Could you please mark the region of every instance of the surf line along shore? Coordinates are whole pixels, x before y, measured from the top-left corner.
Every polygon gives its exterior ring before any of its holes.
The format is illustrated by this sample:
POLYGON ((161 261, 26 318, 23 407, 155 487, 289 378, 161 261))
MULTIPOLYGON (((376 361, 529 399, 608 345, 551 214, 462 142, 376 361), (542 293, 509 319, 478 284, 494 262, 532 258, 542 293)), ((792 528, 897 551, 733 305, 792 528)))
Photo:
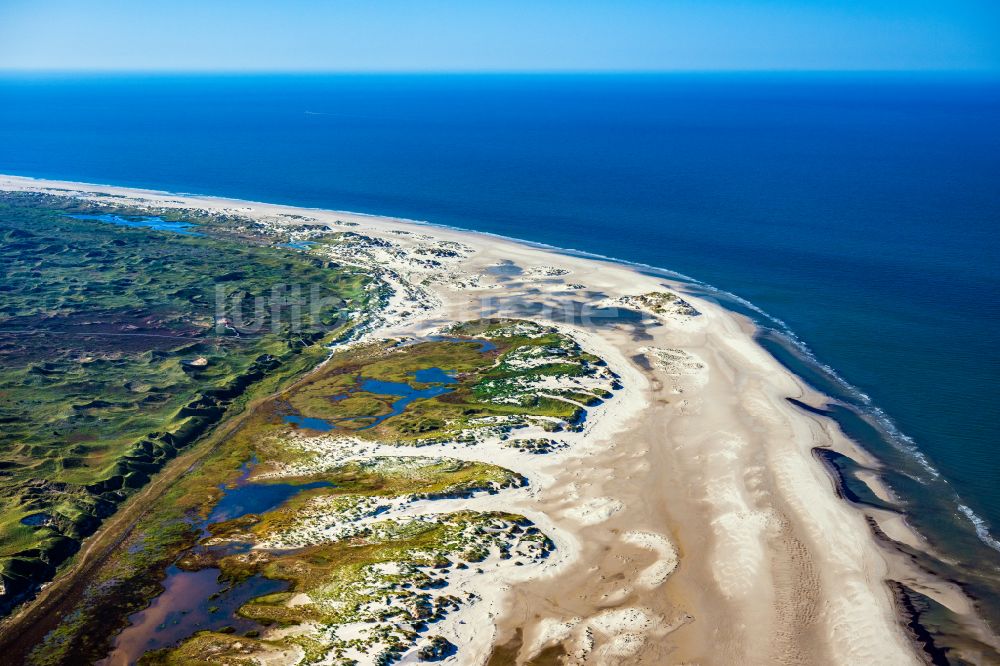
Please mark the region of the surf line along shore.
MULTIPOLYGON (((527 489, 495 497, 449 500, 454 508, 501 509, 526 515, 554 541, 557 553, 540 566, 484 573, 488 584, 475 586, 480 600, 455 612, 446 623, 465 663, 482 663, 504 654, 519 660, 557 653, 585 663, 765 663, 804 660, 814 663, 918 664, 917 649, 903 629, 887 580, 920 576, 889 556, 874 537, 864 514, 837 497, 832 479, 811 451, 823 446, 875 465, 825 417, 793 405, 788 398, 819 407, 825 401, 754 342, 752 323, 714 303, 684 293, 684 285, 613 262, 581 257, 503 238, 391 218, 216 198, 3 176, 0 189, 41 192, 151 210, 186 209, 250 218, 265 227, 293 227, 296 240, 307 241, 322 228, 379 240, 334 259, 367 267, 392 286, 394 294, 364 338, 427 339, 457 322, 490 318, 526 319, 554 327, 606 362, 621 385, 612 397, 590 410, 584 429, 564 435, 567 446, 547 455, 517 455, 469 446, 460 457, 504 466, 528 479, 527 489)), ((885 532, 900 540, 920 540, 902 524, 887 524, 885 532)), ((939 597, 960 611, 966 601, 945 585, 939 597)), ((409 455, 435 455, 431 445, 409 455)), ((399 447, 383 446, 377 454, 398 453, 399 447)))

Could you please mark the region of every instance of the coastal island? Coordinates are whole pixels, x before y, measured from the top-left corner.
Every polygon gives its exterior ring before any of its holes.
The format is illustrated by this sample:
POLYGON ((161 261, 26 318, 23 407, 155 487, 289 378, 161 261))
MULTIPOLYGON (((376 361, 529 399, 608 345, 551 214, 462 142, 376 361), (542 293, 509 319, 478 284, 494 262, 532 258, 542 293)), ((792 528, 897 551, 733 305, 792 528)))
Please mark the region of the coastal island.
MULTIPOLYGON (((837 497, 837 484, 814 451, 830 451, 878 466, 821 413, 825 401, 756 343, 752 323, 657 272, 467 231, 359 214, 4 176, 0 180, 0 228, 6 272, 2 339, 5 358, 0 545, 4 645, 27 664, 376 664, 432 662, 457 664, 920 663, 920 642, 895 603, 898 585, 915 586, 959 614, 971 615, 970 603, 957 588, 909 565, 884 544, 920 539, 890 512, 862 511, 837 497)), ((875 474, 868 476, 871 491, 885 496, 875 474)))

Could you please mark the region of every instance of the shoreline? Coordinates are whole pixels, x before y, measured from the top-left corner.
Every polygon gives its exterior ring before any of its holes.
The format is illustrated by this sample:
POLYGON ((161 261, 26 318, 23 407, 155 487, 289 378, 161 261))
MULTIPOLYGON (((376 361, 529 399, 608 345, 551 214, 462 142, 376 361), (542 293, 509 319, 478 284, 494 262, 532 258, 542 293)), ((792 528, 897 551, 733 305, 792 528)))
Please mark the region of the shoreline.
MULTIPOLYGON (((734 657, 754 661, 796 654, 821 662, 905 663, 916 656, 901 627, 888 579, 899 578, 906 565, 887 554, 865 522, 866 513, 838 498, 829 471, 811 452, 822 446, 877 468, 877 461, 844 436, 831 419, 792 406, 789 397, 819 408, 825 400, 753 340, 754 324, 740 315, 682 290, 686 276, 654 278, 636 270, 636 265, 559 248, 420 221, 266 203, 0 175, 0 189, 56 189, 127 196, 132 204, 272 215, 291 210, 353 222, 372 236, 395 229, 463 242, 475 249, 473 268, 483 269, 497 259, 564 269, 571 280, 588 278, 590 288, 615 298, 658 286, 680 291, 705 318, 696 325, 672 317, 643 328, 648 341, 618 327, 598 331, 561 325, 628 377, 633 396, 621 398, 617 408, 642 420, 596 437, 560 464, 569 468, 538 484, 542 498, 531 498, 538 512, 556 517, 566 531, 591 549, 564 543, 572 557, 549 578, 515 582, 494 604, 508 606, 497 614, 495 645, 504 645, 516 636, 535 653, 554 644, 583 646, 582 629, 603 631, 611 648, 594 654, 606 660, 627 657, 720 663, 734 657), (658 367, 650 350, 681 350, 699 360, 701 368, 690 372, 658 367), (679 554, 679 565, 661 578, 644 574, 669 555, 671 543, 679 554), (592 478, 597 461, 611 464, 607 469, 627 487, 610 488, 592 478), (594 583, 585 563, 622 577, 632 584, 594 583), (551 601, 570 583, 586 592, 567 604, 551 601), (612 602, 632 615, 608 618, 601 608, 612 602), (597 506, 578 521, 566 506, 597 506), (726 621, 734 627, 726 636, 708 627, 726 621), (604 517, 609 499, 623 507, 604 517), (613 559, 592 551, 603 542, 613 559), (601 266, 600 276, 588 274, 595 262, 601 266), (546 608, 544 623, 531 619, 546 608), (810 647, 815 641, 824 645, 820 654, 810 647)), ((474 290, 442 286, 434 291, 451 320, 462 320, 475 310, 474 290)), ((564 293, 549 282, 529 285, 541 295, 517 294, 519 302, 497 287, 495 298, 512 307, 564 293)), ((429 323, 418 318, 388 323, 376 332, 383 338, 426 331, 429 323)), ((905 525, 875 519, 882 533, 920 538, 905 525)), ((966 613, 955 590, 943 589, 938 594, 966 613)), ((927 590, 940 583, 925 577, 920 581, 927 590)), ((603 414, 595 422, 610 424, 603 414)))
MULTIPOLYGON (((379 220, 386 220, 455 232, 474 234, 562 255, 625 266, 658 274, 669 280, 678 280, 683 284, 706 290, 713 298, 732 302, 722 306, 732 313, 752 320, 752 316, 736 312, 732 306, 743 308, 771 322, 776 327, 769 330, 781 338, 781 343, 816 367, 826 380, 830 380, 860 404, 846 403, 853 409, 867 408, 863 415, 873 420, 887 439, 936 479, 940 477, 940 473, 891 418, 875 405, 870 396, 840 375, 834 368, 820 360, 806 342, 800 339, 787 323, 739 295, 693 277, 667 268, 587 251, 426 220, 375 213, 306 206, 290 203, 265 202, 253 199, 238 199, 219 195, 179 192, 101 183, 91 183, 0 173, 0 183, 5 182, 28 184, 35 183, 37 187, 47 187, 46 183, 71 189, 90 188, 94 191, 101 190, 140 193, 156 196, 197 200, 253 204, 265 207, 277 207, 379 220)), ((1000 547, 988 530, 982 532, 984 523, 980 516, 963 505, 959 505, 982 542, 995 550, 1000 551, 1000 547)), ((757 322, 751 321, 755 333, 760 327, 757 322)), ((829 397, 821 388, 818 392, 829 397)), ((786 367, 793 375, 795 370, 786 367)))

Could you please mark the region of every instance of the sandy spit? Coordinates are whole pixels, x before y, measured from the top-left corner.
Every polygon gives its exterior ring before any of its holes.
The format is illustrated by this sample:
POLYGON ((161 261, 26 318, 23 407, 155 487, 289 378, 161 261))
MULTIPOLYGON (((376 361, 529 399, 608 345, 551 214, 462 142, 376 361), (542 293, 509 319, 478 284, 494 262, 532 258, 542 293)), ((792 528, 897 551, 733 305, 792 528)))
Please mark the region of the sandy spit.
POLYGON ((792 406, 789 396, 818 405, 823 401, 753 341, 751 323, 715 304, 683 295, 699 314, 641 312, 641 317, 612 317, 614 308, 595 311, 597 304, 652 292, 682 293, 684 287, 620 264, 571 256, 507 239, 387 218, 207 197, 0 176, 0 189, 45 191, 142 206, 184 208, 241 214, 271 224, 302 224, 302 219, 391 241, 399 252, 385 260, 395 279, 412 287, 409 298, 434 304, 422 310, 403 299, 372 336, 421 336, 455 321, 488 316, 526 316, 556 325, 607 361, 623 385, 614 398, 591 411, 586 430, 567 439, 568 447, 547 455, 516 455, 497 446, 440 451, 508 466, 529 478, 530 488, 504 497, 503 509, 524 512, 555 540, 560 554, 545 566, 509 575, 499 572, 480 592, 483 602, 448 619, 462 645, 462 663, 485 663, 497 644, 515 650, 519 664, 542 654, 576 664, 791 664, 919 664, 916 651, 901 627, 888 585, 890 563, 860 511, 840 500, 826 471, 812 454, 813 447, 853 448, 831 421, 792 406), (418 251, 447 242, 468 249, 436 266, 421 265, 418 251), (521 272, 494 270, 498 264, 515 265, 521 272))

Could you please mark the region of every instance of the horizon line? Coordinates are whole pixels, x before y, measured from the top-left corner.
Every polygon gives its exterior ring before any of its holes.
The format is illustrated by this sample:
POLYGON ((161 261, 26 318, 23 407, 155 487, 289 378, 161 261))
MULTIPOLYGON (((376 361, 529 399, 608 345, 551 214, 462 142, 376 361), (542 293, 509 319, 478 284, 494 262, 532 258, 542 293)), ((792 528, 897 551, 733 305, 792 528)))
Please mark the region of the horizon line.
POLYGON ((711 74, 768 75, 933 75, 1000 76, 1000 69, 984 68, 780 68, 776 69, 756 68, 729 68, 707 69, 686 68, 664 69, 427 69, 293 69, 170 69, 166 68, 134 69, 129 68, 117 69, 5 68, 0 65, 0 75, 53 75, 57 76, 134 75, 216 75, 249 76, 272 75, 312 76, 333 75, 357 76, 368 75, 403 76, 501 76, 510 75, 527 76, 536 75, 541 76, 564 75, 591 76, 711 74))

